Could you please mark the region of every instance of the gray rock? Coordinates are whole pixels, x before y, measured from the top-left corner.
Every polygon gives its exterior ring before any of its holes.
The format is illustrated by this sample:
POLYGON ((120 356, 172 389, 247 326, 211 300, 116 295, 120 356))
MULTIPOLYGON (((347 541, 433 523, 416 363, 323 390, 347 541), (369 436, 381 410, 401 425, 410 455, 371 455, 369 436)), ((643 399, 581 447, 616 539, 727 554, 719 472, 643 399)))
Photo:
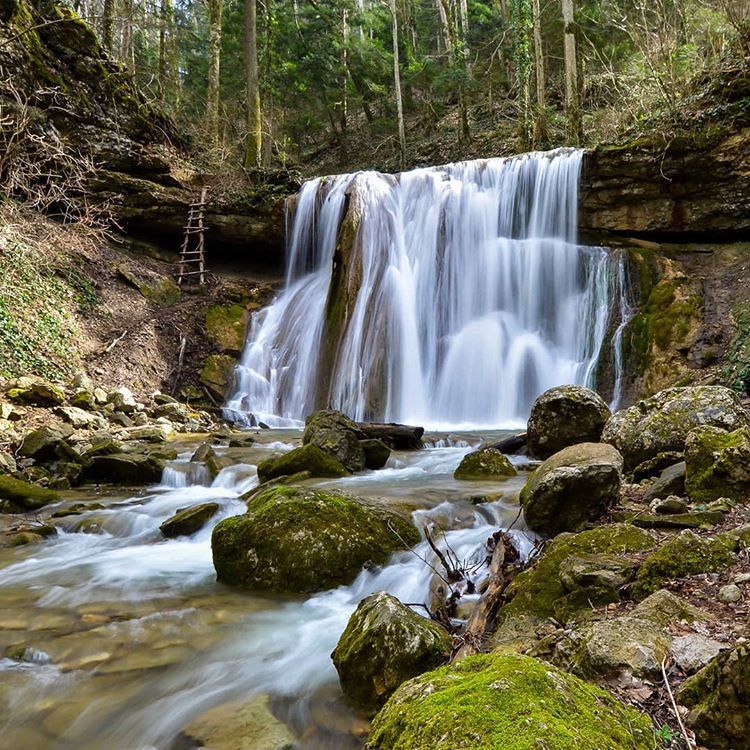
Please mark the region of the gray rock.
POLYGON ((127 387, 121 387, 110 391, 107 395, 107 403, 111 404, 116 410, 128 414, 135 412, 137 409, 137 403, 133 394, 127 387))
POLYGON ((677 637, 673 639, 670 649, 670 653, 675 663, 687 674, 692 674, 705 666, 723 650, 729 648, 726 644, 698 633, 692 633, 687 635, 677 637))
POLYGON ((684 461, 675 464, 663 470, 657 479, 653 482, 644 495, 644 501, 649 503, 656 499, 665 498, 672 495, 681 496, 685 493, 685 480, 686 466, 684 461))
POLYGON ((728 604, 733 604, 741 601, 743 597, 741 589, 735 584, 729 584, 721 587, 718 595, 718 599, 721 603, 728 604))
POLYGON ((106 426, 106 420, 99 416, 83 409, 73 406, 69 407, 58 407, 54 412, 65 421, 69 423, 76 429, 101 429, 106 426))
POLYGON ((560 565, 559 572, 561 582, 566 590, 570 592, 579 589, 590 587, 598 587, 616 589, 631 581, 635 576, 638 566, 637 562, 622 556, 599 554, 587 554, 565 558, 560 565))
POLYGON ((671 495, 663 499, 659 497, 651 501, 650 506, 651 511, 658 515, 683 514, 689 512, 689 506, 686 501, 681 498, 674 495, 671 495))
POLYGON ((391 452, 390 448, 382 441, 378 439, 368 439, 359 441, 364 453, 365 459, 365 468, 375 470, 382 468, 387 462, 390 456, 391 452))
POLYGON ((178 512, 160 525, 160 530, 165 537, 171 538, 191 535, 203 528, 206 524, 218 511, 220 507, 218 503, 209 502, 190 507, 178 512))

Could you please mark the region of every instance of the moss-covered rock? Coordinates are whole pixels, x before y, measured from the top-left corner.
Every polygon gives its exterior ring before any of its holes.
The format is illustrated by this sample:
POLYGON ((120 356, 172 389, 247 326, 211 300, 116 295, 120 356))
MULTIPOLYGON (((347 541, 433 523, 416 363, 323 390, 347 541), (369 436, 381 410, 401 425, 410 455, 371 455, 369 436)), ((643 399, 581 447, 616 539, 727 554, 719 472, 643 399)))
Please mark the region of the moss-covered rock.
POLYGON ((207 307, 205 315, 205 326, 206 334, 209 339, 219 351, 237 356, 241 353, 244 346, 245 338, 250 317, 250 312, 245 306, 237 304, 229 305, 215 305, 207 307))
POLYGON ((652 750, 654 746, 653 729, 647 717, 620 703, 608 693, 538 660, 513 654, 475 656, 425 674, 402 685, 376 717, 372 725, 367 750, 536 750, 543 748, 562 750, 652 750))
POLYGON ((609 407, 597 393, 586 387, 574 385, 565 385, 549 389, 536 399, 532 407, 527 428, 527 440, 529 452, 537 458, 545 459, 566 447, 580 443, 595 443, 599 441, 605 424, 611 415, 609 407))
POLYGON ((710 502, 721 497, 728 497, 734 500, 746 501, 750 496, 750 429, 746 427, 730 432, 714 427, 701 427, 690 432, 686 439, 685 458, 686 471, 685 480, 685 489, 692 500, 699 502, 710 502))
POLYGON ((139 291, 144 298, 161 307, 171 307, 179 301, 181 294, 180 288, 172 279, 152 272, 148 277, 142 277, 123 265, 117 268, 119 274, 131 285, 139 291))
POLYGON ((374 714, 404 681, 437 667, 446 662, 451 653, 452 639, 441 626, 417 614, 394 597, 384 592, 377 592, 362 600, 350 619, 331 657, 338 673, 342 689, 348 701, 358 709, 374 714))
POLYGON ((488 447, 471 452, 464 456, 454 473, 454 478, 463 480, 496 479, 500 480, 518 475, 510 460, 494 447, 488 447))
POLYGON ((608 421, 602 434, 602 441, 614 445, 624 457, 626 470, 630 470, 663 452, 671 451, 678 452, 684 451, 686 438, 694 428, 709 425, 732 431, 749 425, 748 418, 736 394, 727 388, 715 385, 665 389, 648 399, 640 401, 628 409, 617 412, 608 421))
POLYGON ((248 500, 248 513, 220 521, 213 530, 212 542, 213 560, 219 582, 252 589, 277 592, 309 592, 350 583, 365 565, 384 564, 392 552, 418 542, 419 534, 413 525, 399 514, 339 492, 278 485, 258 494, 248 500))
POLYGON ((219 504, 210 502, 197 505, 180 511, 165 521, 160 526, 160 530, 165 537, 171 538, 193 534, 205 526, 205 524, 219 511, 219 504))
POLYGON ((316 477, 328 477, 332 478, 345 476, 349 473, 340 462, 314 444, 307 444, 286 453, 281 456, 268 458, 259 463, 257 469, 259 481, 263 483, 282 476, 297 474, 301 472, 309 472, 309 476, 316 477))
POLYGON ((667 581, 702 573, 720 572, 733 564, 736 558, 732 540, 721 537, 705 538, 689 530, 684 530, 654 551, 645 558, 639 570, 631 592, 634 598, 641 599, 658 590, 667 581))
POLYGON ((359 441, 363 436, 353 421, 340 412, 329 410, 324 410, 313 413, 307 417, 303 437, 303 445, 314 445, 334 458, 349 470, 355 472, 363 470, 367 464, 364 449, 359 441))
POLYGON ((60 447, 64 450, 70 446, 64 445, 65 441, 72 433, 72 429, 66 425, 61 424, 56 426, 43 426, 32 431, 25 436, 19 450, 20 455, 27 458, 34 458, 37 462, 42 462, 57 459, 60 447))
POLYGON ((618 500, 621 483, 622 457, 612 446, 600 443, 582 443, 564 449, 550 457, 536 469, 522 490, 520 497, 527 525, 533 530, 551 536, 561 532, 580 529, 586 522, 598 519, 618 500))
POLYGON ((709 614, 705 611, 692 605, 666 589, 660 589, 639 603, 632 613, 635 617, 654 621, 665 627, 682 622, 692 623, 709 619, 709 614))
POLYGON ((583 554, 571 556, 562 561, 559 570, 560 579, 564 587, 568 591, 589 587, 600 587, 616 589, 631 581, 635 576, 639 564, 634 560, 622 555, 600 554, 583 554))
POLYGON ((365 461, 365 468, 375 470, 382 468, 387 462, 391 454, 391 450, 382 440, 376 439, 367 439, 358 441, 364 453, 365 461))
POLYGON ((232 376, 236 361, 234 357, 224 354, 212 354, 207 357, 203 368, 200 375, 201 382, 216 397, 223 400, 226 395, 232 376))
POLYGON ((12 388, 6 392, 6 397, 17 403, 46 407, 57 406, 65 402, 65 392, 61 387, 49 381, 35 377, 23 377, 14 382, 12 388))
POLYGON ((722 652, 700 671, 683 683, 678 696, 680 703, 690 709, 687 719, 688 726, 694 731, 699 742, 709 748, 720 750, 750 750, 750 646, 743 644, 728 651, 722 652))
POLYGON ((554 616, 554 603, 567 593, 560 576, 560 568, 567 559, 585 554, 602 554, 625 555, 652 549, 655 543, 654 538, 647 532, 625 524, 615 524, 600 527, 574 534, 568 533, 560 535, 550 542, 535 565, 517 576, 509 586, 508 595, 513 598, 500 610, 499 617, 501 622, 521 617, 530 617, 532 621, 543 620, 554 616))
POLYGON ((60 500, 60 496, 57 492, 8 476, 0 476, 0 510, 11 511, 15 509, 24 510, 35 510, 60 500))

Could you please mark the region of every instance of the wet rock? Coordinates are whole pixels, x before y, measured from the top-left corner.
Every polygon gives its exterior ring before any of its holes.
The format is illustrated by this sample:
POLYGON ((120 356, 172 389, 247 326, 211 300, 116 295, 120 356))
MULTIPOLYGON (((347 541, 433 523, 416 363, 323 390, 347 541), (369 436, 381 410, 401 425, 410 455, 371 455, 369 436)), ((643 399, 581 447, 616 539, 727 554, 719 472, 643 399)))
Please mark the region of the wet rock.
POLYGON ((392 450, 418 450, 424 447, 422 439, 425 430, 421 427, 391 423, 355 423, 361 438, 366 439, 380 439, 392 450))
POLYGON ((360 471, 365 468, 366 462, 364 449, 360 442, 362 435, 354 422, 340 412, 329 410, 324 410, 313 413, 307 417, 303 437, 303 445, 314 445, 334 458, 350 471, 355 472, 360 471))
POLYGON ((60 500, 59 493, 9 476, 0 476, 0 510, 4 512, 16 512, 16 510, 35 510, 60 500))
POLYGON ((720 572, 734 563, 735 557, 731 541, 722 537, 716 538, 707 538, 700 536, 689 530, 684 530, 646 557, 638 573, 631 592, 634 598, 642 599, 660 588, 667 581, 701 573, 720 572))
POLYGON ((83 481, 123 485, 127 486, 148 485, 160 482, 164 466, 162 461, 150 455, 130 453, 121 453, 94 456, 83 472, 82 477, 83 481))
POLYGON ((244 345, 247 328, 250 318, 250 311, 245 306, 238 304, 230 305, 215 305, 207 307, 205 315, 205 328, 207 337, 219 351, 237 356, 241 354, 244 345))
POLYGON ((244 700, 218 706, 208 711, 187 725, 181 734, 203 747, 213 750, 294 750, 298 747, 294 735, 284 724, 274 717, 269 708, 267 696, 258 695, 249 700, 244 700))
POLYGON ((496 479, 503 480, 517 475, 517 471, 509 460, 499 451, 492 446, 471 452, 464 456, 454 473, 454 478, 464 480, 496 479))
POLYGON ((209 390, 212 395, 221 400, 223 400, 228 389, 236 362, 234 357, 224 354, 213 354, 208 356, 200 375, 201 383, 209 390))
POLYGON ((719 386, 693 386, 695 387, 668 388, 645 400, 640 401, 628 409, 617 412, 608 421, 602 434, 602 441, 614 445, 624 457, 626 470, 631 470, 643 462, 656 457, 660 452, 674 451, 683 452, 688 434, 697 427, 713 426, 732 431, 748 425, 748 418, 736 394, 729 389, 719 386))
POLYGON ((601 750, 605 748, 629 748, 633 750, 652 750, 654 742, 650 719, 620 703, 608 693, 573 676, 535 659, 514 654, 488 654, 474 656, 414 678, 401 686, 373 721, 367 750, 435 750, 439 748, 575 748, 579 750, 601 750))
POLYGON ((621 482, 622 458, 616 449, 606 444, 582 443, 564 449, 546 460, 531 476, 519 495, 527 524, 534 531, 551 536, 564 531, 578 530, 587 522, 599 519, 619 498, 621 482))
POLYGON ((453 640, 441 626, 417 614, 394 597, 384 592, 378 592, 362 600, 350 619, 331 657, 335 665, 344 694, 352 705, 368 713, 374 714, 403 682, 445 663, 449 659, 453 640))
POLYGON ((722 651, 728 648, 726 644, 698 633, 691 633, 673 639, 670 649, 670 653, 676 665, 687 674, 692 674, 705 666, 722 651))
MULTIPOLYGON (((644 496, 644 502, 650 503, 654 500, 668 497, 673 495, 680 496, 684 494, 685 490, 685 484, 686 466, 684 460, 668 467, 661 472, 659 476, 651 485, 647 490, 644 496)), ((672 512, 685 512, 683 511, 669 511, 672 512)))
POLYGON ((127 387, 121 387, 110 391, 107 395, 107 403, 111 405, 115 410, 126 414, 130 414, 136 411, 138 405, 132 392, 127 387))
POLYGON ((741 589, 736 584, 732 583, 721 587, 718 595, 718 599, 721 603, 728 604, 733 604, 741 601, 743 597, 741 589))
POLYGON ((190 507, 178 512, 160 525, 160 530, 165 537, 172 538, 182 536, 188 536, 195 533, 205 526, 208 521, 217 513, 220 507, 218 503, 209 502, 190 507))
POLYGON ((309 444, 293 450, 277 458, 271 457, 259 463, 257 468, 259 481, 263 483, 284 475, 290 475, 305 471, 310 472, 310 476, 319 477, 339 477, 346 476, 348 472, 344 466, 334 458, 315 445, 309 444))
POLYGON ((31 377, 24 377, 15 381, 6 393, 7 398, 17 403, 46 407, 61 405, 65 400, 65 392, 61 387, 41 378, 31 377))
POLYGON ((599 442, 605 424, 611 415, 610 409, 597 393, 586 387, 574 385, 564 385, 549 389, 536 399, 532 407, 527 428, 527 443, 530 454, 538 458, 545 459, 569 446, 581 443, 595 443, 599 442))
POLYGON ((45 426, 34 430, 26 435, 19 450, 19 455, 28 458, 32 458, 39 462, 54 460, 58 457, 58 448, 72 435, 72 430, 69 426, 61 424, 57 426, 45 426))
POLYGON ((566 590, 571 592, 577 589, 592 587, 598 587, 616 589, 631 581, 635 576, 638 566, 637 562, 626 557, 602 554, 584 554, 577 556, 572 556, 563 560, 559 568, 560 580, 566 590))
POLYGON ((694 731, 699 742, 709 748, 720 750, 750 750, 750 646, 744 644, 721 653, 699 672, 684 682, 678 694, 679 702, 690 709, 686 721, 687 725, 694 731))
POLYGON ((390 448, 383 442, 377 439, 368 439, 359 441, 365 456, 365 468, 375 470, 383 468, 389 459, 391 452, 390 448))
POLYGON ((276 592, 309 592, 350 583, 365 565, 385 564, 391 552, 418 543, 420 536, 411 522, 394 512, 339 492, 284 486, 269 488, 248 500, 248 513, 220 521, 213 530, 212 543, 213 559, 218 581, 251 589, 276 592))
POLYGON ((750 429, 743 428, 730 432, 714 427, 701 427, 690 432, 687 437, 685 453, 686 471, 685 487, 687 492, 693 501, 708 502, 724 497, 744 501, 750 499, 750 429))

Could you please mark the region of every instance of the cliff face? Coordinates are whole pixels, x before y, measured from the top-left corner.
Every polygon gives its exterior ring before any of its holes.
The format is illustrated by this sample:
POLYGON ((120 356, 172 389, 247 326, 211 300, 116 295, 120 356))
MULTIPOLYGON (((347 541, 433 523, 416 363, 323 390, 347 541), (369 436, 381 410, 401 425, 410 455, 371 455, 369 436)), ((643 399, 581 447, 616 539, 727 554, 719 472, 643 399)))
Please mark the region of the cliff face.
MULTIPOLYGON (((55 0, 0 0, 0 142, 4 155, 0 162, 0 179, 21 197, 29 187, 38 187, 45 179, 43 172, 53 172, 71 180, 68 190, 90 206, 104 206, 120 226, 178 247, 188 205, 206 180, 191 168, 183 142, 171 120, 145 99, 124 69, 106 56, 91 28, 65 5, 55 0), (28 166, 46 164, 49 170, 28 166)), ((251 257, 254 249, 261 260, 279 251, 283 242, 283 196, 297 188, 282 178, 268 188, 235 190, 230 198, 225 191, 211 191, 206 223, 212 228, 206 239, 210 244, 248 247, 251 257)))

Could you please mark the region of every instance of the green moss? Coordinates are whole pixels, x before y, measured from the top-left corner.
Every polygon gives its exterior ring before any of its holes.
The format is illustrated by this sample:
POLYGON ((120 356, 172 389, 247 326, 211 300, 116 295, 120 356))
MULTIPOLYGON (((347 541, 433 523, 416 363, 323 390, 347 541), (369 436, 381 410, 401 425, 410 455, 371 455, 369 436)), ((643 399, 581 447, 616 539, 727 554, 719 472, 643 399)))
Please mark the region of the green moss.
POLYGON ((223 399, 226 393, 236 361, 234 357, 222 354, 212 354, 207 357, 203 368, 200 377, 201 382, 218 398, 223 399))
POLYGON ((214 305, 207 308, 205 316, 205 327, 207 336, 220 351, 239 354, 244 346, 245 336, 249 319, 249 312, 244 306, 237 304, 231 305, 214 305))
POLYGON ((733 308, 732 315, 735 326, 735 334, 728 348, 721 374, 722 382, 729 387, 739 392, 745 392, 747 388, 746 384, 750 381, 750 301, 744 301, 733 308))
POLYGON ((271 457, 259 463, 257 469, 259 481, 263 483, 282 476, 289 476, 309 471, 309 476, 318 477, 343 477, 349 473, 340 462, 313 444, 306 444, 287 453, 277 458, 271 457))
POLYGON ((280 592, 309 592, 351 582, 366 564, 385 564, 391 552, 419 542, 419 534, 410 521, 395 513, 378 506, 366 504, 346 494, 315 489, 279 486, 270 488, 248 500, 248 514, 223 520, 214 529, 212 539, 213 557, 218 579, 226 583, 253 589, 280 592))
POLYGON ((694 501, 708 503, 725 496, 734 500, 746 500, 750 494, 750 429, 743 428, 730 432, 717 428, 709 427, 702 427, 691 432, 686 442, 686 471, 685 484, 688 495, 694 501))
POLYGON ((6 476, 0 476, 0 500, 5 500, 24 508, 31 510, 40 508, 51 503, 59 501, 60 497, 57 492, 37 486, 21 480, 6 476))
POLYGON ((655 744, 650 719, 619 702, 608 693, 573 676, 532 658, 510 654, 475 656, 423 675, 404 684, 374 719, 366 750, 538 750, 544 748, 559 750, 652 750, 655 744))
POLYGON ((566 595, 559 573, 562 562, 568 557, 591 553, 604 553, 613 554, 638 552, 650 549, 654 546, 654 538, 647 532, 622 523, 609 526, 603 526, 576 534, 561 534, 551 541, 535 566, 516 577, 508 590, 514 597, 500 612, 500 621, 513 617, 530 615, 543 619, 554 616, 556 601, 566 595))
POLYGON ((631 594, 635 599, 640 600, 661 588, 665 582, 701 573, 721 572, 733 564, 736 558, 733 551, 737 543, 725 537, 704 538, 689 530, 685 530, 664 544, 645 558, 636 578, 631 594))
POLYGON ((462 460, 454 473, 454 478, 463 480, 482 479, 503 479, 518 475, 512 464, 501 452, 494 448, 485 448, 467 454, 462 460))

